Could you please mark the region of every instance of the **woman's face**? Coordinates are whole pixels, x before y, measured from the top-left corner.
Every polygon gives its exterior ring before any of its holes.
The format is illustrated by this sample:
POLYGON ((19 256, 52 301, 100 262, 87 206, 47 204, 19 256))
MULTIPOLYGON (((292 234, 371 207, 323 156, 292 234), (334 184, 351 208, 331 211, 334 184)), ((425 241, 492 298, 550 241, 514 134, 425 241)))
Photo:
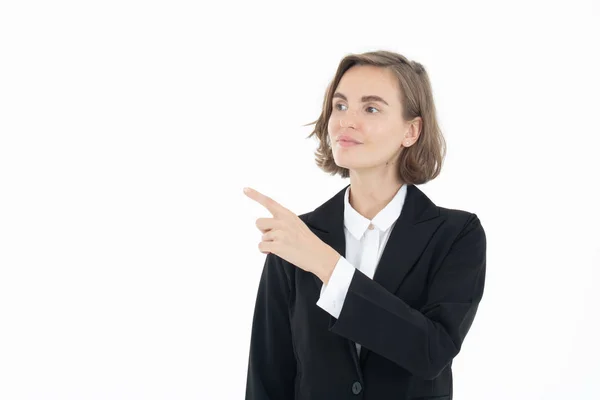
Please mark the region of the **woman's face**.
POLYGON ((387 167, 393 167, 404 144, 405 134, 409 131, 409 127, 402 118, 402 107, 398 82, 393 72, 385 68, 364 65, 350 67, 342 77, 332 98, 332 111, 328 124, 328 132, 334 159, 337 165, 353 171, 369 170, 386 167, 386 162, 391 162, 387 167), (350 139, 360 142, 360 144, 352 144, 339 139, 347 135, 350 139))

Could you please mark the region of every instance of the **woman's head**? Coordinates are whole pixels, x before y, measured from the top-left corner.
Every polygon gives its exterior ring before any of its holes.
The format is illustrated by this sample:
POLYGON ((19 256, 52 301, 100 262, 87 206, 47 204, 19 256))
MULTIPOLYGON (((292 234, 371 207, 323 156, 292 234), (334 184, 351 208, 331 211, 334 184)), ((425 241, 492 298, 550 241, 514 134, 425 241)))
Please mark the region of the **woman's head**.
POLYGON ((309 137, 316 135, 320 145, 315 153, 317 165, 326 172, 333 175, 338 174, 345 178, 350 176, 350 172, 358 173, 394 168, 399 180, 409 184, 421 184, 433 179, 440 173, 446 150, 445 141, 438 125, 431 87, 428 76, 422 65, 398 54, 384 51, 348 55, 341 60, 336 73, 326 92, 320 117, 314 122, 315 128, 309 137), (354 145, 349 145, 337 140, 346 137, 361 143, 354 145))

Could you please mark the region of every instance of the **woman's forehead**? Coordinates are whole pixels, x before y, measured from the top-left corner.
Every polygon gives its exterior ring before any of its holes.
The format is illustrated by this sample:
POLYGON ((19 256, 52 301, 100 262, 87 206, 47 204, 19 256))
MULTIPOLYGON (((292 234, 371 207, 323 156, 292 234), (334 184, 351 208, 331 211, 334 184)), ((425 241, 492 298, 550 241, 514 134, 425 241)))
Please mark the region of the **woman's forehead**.
MULTIPOLYGON (((349 101, 358 101, 369 96, 374 96, 384 99, 389 104, 392 102, 399 102, 399 88, 398 81, 393 72, 386 68, 370 66, 355 66, 346 71, 342 77, 334 93, 342 95, 344 97, 336 96, 333 97, 339 97, 349 101)), ((372 98, 366 100, 375 100, 372 98)))

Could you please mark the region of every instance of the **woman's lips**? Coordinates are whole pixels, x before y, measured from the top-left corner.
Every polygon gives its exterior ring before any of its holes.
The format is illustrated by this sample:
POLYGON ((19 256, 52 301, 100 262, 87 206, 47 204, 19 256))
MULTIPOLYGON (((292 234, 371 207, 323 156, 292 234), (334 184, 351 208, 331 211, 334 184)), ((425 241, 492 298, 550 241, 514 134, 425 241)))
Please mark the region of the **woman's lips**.
POLYGON ((342 147, 350 147, 362 144, 357 142, 344 140, 341 140, 337 141, 338 145, 342 147))

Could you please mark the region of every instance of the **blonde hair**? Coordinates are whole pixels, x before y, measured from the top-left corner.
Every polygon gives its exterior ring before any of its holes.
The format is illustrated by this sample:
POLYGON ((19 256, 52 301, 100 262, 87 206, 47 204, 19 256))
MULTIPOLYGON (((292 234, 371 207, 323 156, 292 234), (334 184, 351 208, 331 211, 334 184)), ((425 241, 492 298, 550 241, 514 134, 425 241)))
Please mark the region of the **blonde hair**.
POLYGON ((318 148, 315 152, 315 162, 324 171, 333 175, 339 174, 344 178, 349 177, 349 170, 337 165, 334 160, 327 130, 328 122, 332 112, 332 97, 344 73, 354 65, 369 65, 390 69, 398 79, 401 95, 401 103, 403 107, 403 117, 406 122, 418 117, 422 118, 421 132, 416 143, 402 150, 398 159, 398 171, 399 177, 405 184, 422 184, 433 179, 439 175, 446 153, 446 142, 438 125, 432 91, 428 75, 424 68, 419 62, 411 61, 402 55, 388 51, 373 51, 360 54, 349 54, 340 61, 335 76, 326 89, 321 114, 317 120, 304 126, 315 124, 315 128, 307 137, 316 136, 319 142, 318 148))

